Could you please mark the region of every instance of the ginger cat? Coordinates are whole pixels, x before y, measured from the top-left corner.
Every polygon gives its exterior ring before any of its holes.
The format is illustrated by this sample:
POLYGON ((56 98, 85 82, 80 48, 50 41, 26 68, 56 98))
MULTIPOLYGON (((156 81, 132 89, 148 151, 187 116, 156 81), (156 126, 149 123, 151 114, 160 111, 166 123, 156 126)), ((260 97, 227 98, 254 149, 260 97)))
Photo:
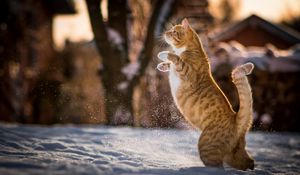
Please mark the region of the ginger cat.
POLYGON ((223 162, 235 168, 243 170, 254 168, 254 161, 245 149, 245 136, 252 124, 252 95, 250 86, 246 75, 250 74, 255 66, 251 63, 247 63, 236 68, 232 72, 232 76, 233 82, 236 86, 239 94, 240 108, 238 112, 233 111, 232 107, 228 100, 213 78, 211 73, 209 61, 201 43, 200 39, 196 33, 191 27, 185 18, 180 25, 173 26, 169 31, 165 32, 164 36, 165 40, 173 49, 174 53, 166 51, 161 52, 157 55, 165 64, 169 62, 169 81, 173 98, 178 108, 183 115, 193 126, 203 131, 199 139, 198 148, 201 159, 206 166, 223 167, 223 162))

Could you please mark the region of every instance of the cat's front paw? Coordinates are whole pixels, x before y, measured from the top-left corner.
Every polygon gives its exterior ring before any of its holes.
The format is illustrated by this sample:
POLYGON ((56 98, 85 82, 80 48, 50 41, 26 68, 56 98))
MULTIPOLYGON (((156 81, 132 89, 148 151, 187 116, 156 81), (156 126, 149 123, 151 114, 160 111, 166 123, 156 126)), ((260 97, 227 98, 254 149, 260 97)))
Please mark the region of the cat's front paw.
POLYGON ((163 52, 159 52, 158 55, 157 55, 160 60, 164 61, 168 61, 168 54, 171 52, 167 51, 161 51, 163 52))
POLYGON ((166 72, 170 71, 170 63, 168 62, 162 62, 157 65, 157 69, 162 72, 166 72))

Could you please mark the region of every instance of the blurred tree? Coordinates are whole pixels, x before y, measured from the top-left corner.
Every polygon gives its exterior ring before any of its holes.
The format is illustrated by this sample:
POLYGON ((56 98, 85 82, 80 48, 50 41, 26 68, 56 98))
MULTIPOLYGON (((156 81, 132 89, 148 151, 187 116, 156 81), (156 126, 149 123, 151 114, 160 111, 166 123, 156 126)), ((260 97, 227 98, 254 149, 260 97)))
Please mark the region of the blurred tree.
POLYGON ((221 0, 220 5, 219 3, 219 7, 221 18, 221 22, 223 23, 227 23, 232 21, 237 14, 239 10, 240 6, 240 1, 238 0, 221 0))
POLYGON ((28 123, 40 123, 47 124, 57 122, 55 117, 58 91, 61 79, 58 74, 57 65, 56 53, 53 47, 52 34, 52 19, 55 14, 71 14, 75 13, 72 3, 66 0, 56 1, 51 1, 45 0, 41 1, 27 0, 3 0, 0 6, 0 115, 0 120, 28 123))
POLYGON ((176 0, 168 0, 162 1, 160 0, 150 1, 153 2, 152 14, 148 24, 148 28, 143 47, 135 62, 130 62, 128 51, 128 42, 130 42, 130 32, 135 32, 130 30, 128 23, 130 20, 129 9, 127 0, 108 0, 108 23, 104 23, 100 6, 102 0, 86 0, 92 28, 93 30, 98 51, 102 58, 101 76, 105 92, 105 107, 108 124, 115 125, 124 124, 133 125, 133 105, 132 107, 133 92, 135 87, 139 82, 140 77, 143 75, 148 64, 152 57, 152 53, 154 46, 154 39, 158 34, 162 33, 163 27, 168 19, 171 15, 173 5, 176 0))

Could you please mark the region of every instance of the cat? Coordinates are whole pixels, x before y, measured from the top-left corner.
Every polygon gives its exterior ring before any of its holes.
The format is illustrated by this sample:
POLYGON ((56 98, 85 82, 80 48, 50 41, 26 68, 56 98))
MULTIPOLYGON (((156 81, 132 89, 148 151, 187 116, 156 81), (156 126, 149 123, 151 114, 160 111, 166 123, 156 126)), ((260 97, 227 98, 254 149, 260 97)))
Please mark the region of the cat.
POLYGON ((234 111, 230 103, 222 91, 216 83, 211 73, 210 64, 199 37, 190 25, 187 19, 184 19, 181 24, 176 25, 164 33, 164 39, 172 48, 174 52, 164 51, 159 53, 158 56, 163 61, 163 64, 169 64, 169 82, 172 95, 176 105, 186 120, 194 126, 202 131, 198 143, 198 149, 201 159, 205 166, 219 167, 223 168, 223 163, 241 170, 254 169, 254 160, 248 153, 245 148, 246 143, 245 138, 247 131, 251 128, 252 122, 252 94, 250 85, 246 76, 250 74, 255 66, 251 63, 247 63, 236 68, 232 72, 232 76, 233 82, 236 86, 239 94, 240 108, 238 112, 234 111))

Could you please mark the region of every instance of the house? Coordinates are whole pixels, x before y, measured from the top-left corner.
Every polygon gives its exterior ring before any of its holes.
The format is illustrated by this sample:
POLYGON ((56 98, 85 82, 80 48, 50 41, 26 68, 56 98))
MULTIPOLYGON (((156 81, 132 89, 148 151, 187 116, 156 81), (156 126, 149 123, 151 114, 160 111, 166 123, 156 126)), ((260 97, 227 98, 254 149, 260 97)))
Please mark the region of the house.
POLYGON ((244 63, 249 62, 254 63, 255 68, 252 74, 248 76, 252 89, 254 117, 254 128, 279 131, 295 131, 299 132, 299 128, 297 125, 299 121, 298 99, 300 98, 299 88, 300 86, 300 35, 288 28, 274 24, 255 15, 254 14, 242 21, 232 25, 215 34, 211 37, 213 41, 213 55, 211 58, 212 67, 214 71, 214 77, 224 92, 232 103, 236 111, 239 103, 237 93, 231 90, 235 88, 231 81, 230 75, 233 68, 244 63))
POLYGON ((280 49, 285 49, 289 48, 294 45, 300 43, 300 34, 285 26, 275 24, 260 17, 255 15, 251 15, 251 16, 220 31, 213 35, 212 38, 214 42, 227 42, 235 40, 245 46, 258 46, 262 47, 267 44, 271 44, 280 49))

